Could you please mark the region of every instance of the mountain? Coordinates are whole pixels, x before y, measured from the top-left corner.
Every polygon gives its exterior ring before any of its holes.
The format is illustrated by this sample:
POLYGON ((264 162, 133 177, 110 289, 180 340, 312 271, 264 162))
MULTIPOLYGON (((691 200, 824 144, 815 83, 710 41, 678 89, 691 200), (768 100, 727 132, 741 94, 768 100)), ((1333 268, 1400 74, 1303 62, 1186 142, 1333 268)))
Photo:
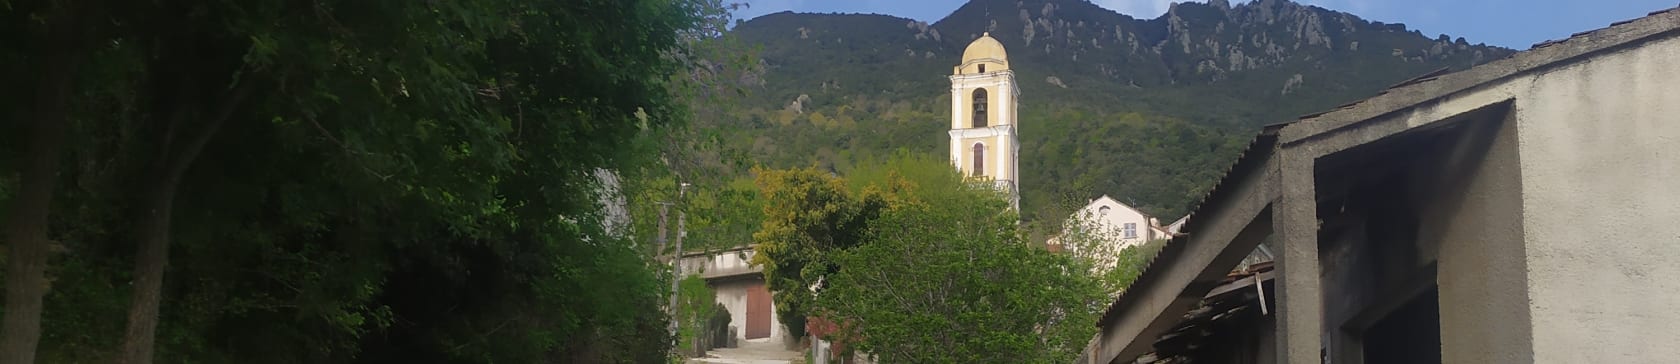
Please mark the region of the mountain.
POLYGON ((1373 95, 1384 87, 1439 68, 1460 69, 1511 55, 1514 51, 1441 36, 1431 38, 1402 24, 1367 21, 1354 15, 1282 0, 1262 0, 1233 6, 1223 0, 1177 4, 1161 17, 1140 20, 1081 0, 973 0, 933 24, 884 15, 775 13, 736 24, 734 35, 758 49, 761 62, 743 105, 715 125, 743 153, 766 165, 784 167, 819 164, 843 171, 856 161, 878 157, 899 148, 926 153, 944 153, 950 105, 948 75, 969 42, 986 32, 1004 44, 1021 90, 1019 128, 1022 140, 1022 204, 1028 217, 1065 212, 1067 205, 1108 193, 1166 219, 1182 214, 1190 200, 1205 190, 1257 127, 1373 95))

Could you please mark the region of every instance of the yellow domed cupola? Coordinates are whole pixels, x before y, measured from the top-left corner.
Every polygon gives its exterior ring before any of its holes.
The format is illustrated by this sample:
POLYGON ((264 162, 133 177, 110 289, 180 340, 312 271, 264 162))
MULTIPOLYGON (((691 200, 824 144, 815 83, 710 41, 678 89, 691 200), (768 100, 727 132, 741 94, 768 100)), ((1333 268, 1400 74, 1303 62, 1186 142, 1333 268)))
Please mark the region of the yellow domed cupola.
POLYGON ((954 74, 971 74, 1003 71, 1008 69, 1008 62, 1006 53, 1003 45, 987 33, 983 33, 981 37, 972 42, 964 51, 961 64, 954 69, 954 74))

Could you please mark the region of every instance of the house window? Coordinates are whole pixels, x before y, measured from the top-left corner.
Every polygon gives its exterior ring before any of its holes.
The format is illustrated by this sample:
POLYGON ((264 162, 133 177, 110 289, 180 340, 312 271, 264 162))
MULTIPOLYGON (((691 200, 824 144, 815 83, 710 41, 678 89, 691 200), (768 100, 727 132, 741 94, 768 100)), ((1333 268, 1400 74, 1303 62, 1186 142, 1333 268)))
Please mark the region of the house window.
POLYGON ((1123 232, 1124 238, 1129 239, 1133 239, 1137 238, 1137 223, 1125 223, 1123 228, 1123 232))
POLYGON ((1101 206, 1098 210, 1099 217, 1100 216, 1106 216, 1109 212, 1111 210, 1111 206, 1101 206))
POLYGON ((973 111, 971 116, 972 122, 972 127, 978 128, 987 126, 988 121, 987 114, 987 91, 983 89, 976 89, 973 93, 973 111))
POLYGON ((984 164, 985 146, 980 143, 975 143, 973 146, 973 159, 972 176, 980 176, 984 175, 984 164))

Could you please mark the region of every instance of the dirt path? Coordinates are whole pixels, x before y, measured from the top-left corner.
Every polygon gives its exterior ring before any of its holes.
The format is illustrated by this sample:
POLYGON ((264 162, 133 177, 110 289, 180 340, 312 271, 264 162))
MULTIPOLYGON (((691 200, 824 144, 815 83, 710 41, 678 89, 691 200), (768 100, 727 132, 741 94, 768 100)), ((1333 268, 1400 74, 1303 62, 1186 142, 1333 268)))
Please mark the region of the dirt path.
POLYGON ((707 357, 690 359, 688 364, 788 364, 796 361, 803 362, 802 353, 783 349, 783 344, 774 342, 743 342, 739 348, 722 348, 709 351, 707 357))

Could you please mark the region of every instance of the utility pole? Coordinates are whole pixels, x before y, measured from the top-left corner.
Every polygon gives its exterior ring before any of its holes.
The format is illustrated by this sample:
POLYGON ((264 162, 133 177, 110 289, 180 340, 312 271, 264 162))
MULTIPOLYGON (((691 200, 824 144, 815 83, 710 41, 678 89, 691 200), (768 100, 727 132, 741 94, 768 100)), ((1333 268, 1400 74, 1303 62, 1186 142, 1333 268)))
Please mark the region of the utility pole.
POLYGON ((657 232, 656 241, 657 249, 654 256, 657 258, 665 252, 666 247, 666 243, 668 212, 671 202, 659 202, 659 219, 657 225, 657 232))
POLYGON ((675 240, 675 250, 672 254, 673 277, 670 304, 672 314, 671 327, 673 335, 678 331, 680 324, 680 312, 678 308, 678 301, 680 293, 680 283, 682 279, 682 269, 683 241, 685 233, 686 188, 691 185, 687 183, 679 183, 678 205, 677 232, 675 240))

